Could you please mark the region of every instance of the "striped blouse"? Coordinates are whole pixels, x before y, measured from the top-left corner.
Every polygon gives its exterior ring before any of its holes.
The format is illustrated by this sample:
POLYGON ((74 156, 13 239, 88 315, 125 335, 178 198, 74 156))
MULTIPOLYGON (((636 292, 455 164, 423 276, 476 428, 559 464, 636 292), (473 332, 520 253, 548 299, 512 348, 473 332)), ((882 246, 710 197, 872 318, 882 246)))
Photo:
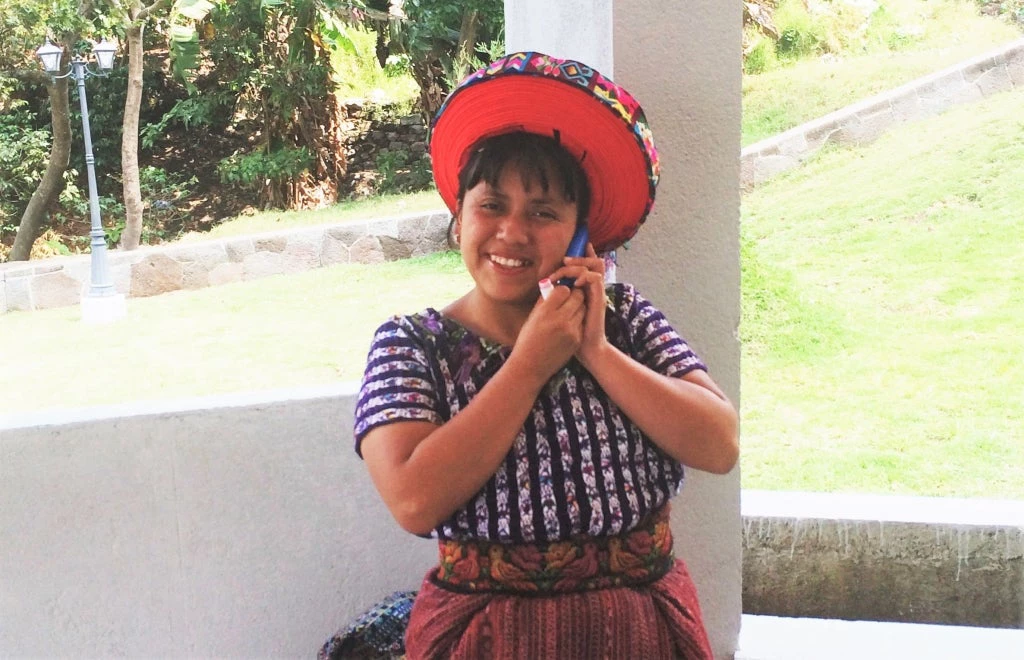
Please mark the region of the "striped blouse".
MULTIPOLYGON (((682 465, 665 454, 612 402, 594 378, 574 359, 547 383, 499 469, 475 496, 433 531, 441 539, 481 539, 504 542, 560 541, 579 534, 598 536, 617 534, 632 529, 650 512, 679 491, 683 477, 682 465)), ((511 349, 481 337, 432 308, 411 316, 395 316, 380 326, 373 339, 354 417, 357 454, 364 435, 377 426, 409 420, 427 421, 440 425, 459 413, 509 357, 511 349)), ((611 284, 607 289, 606 335, 613 345, 653 370, 674 378, 705 366, 669 324, 662 313, 627 284, 611 284)))

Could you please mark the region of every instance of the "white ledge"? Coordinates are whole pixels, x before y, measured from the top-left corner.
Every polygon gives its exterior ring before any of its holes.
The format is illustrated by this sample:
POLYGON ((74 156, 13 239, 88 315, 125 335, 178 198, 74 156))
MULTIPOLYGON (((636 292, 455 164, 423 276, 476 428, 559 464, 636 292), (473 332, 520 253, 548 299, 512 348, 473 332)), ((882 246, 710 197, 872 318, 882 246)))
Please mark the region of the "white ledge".
POLYGON ((359 381, 345 381, 328 385, 254 391, 186 398, 137 402, 76 408, 52 409, 0 416, 0 430, 65 425, 99 420, 185 413, 216 409, 271 405, 291 401, 355 396, 359 386, 359 381))
POLYGON ((984 658, 988 660, 1019 659, 1024 648, 1024 630, 919 624, 836 620, 743 615, 736 660, 836 660, 872 658, 876 660, 922 658, 933 660, 962 660, 968 658, 984 658))
POLYGON ((985 499, 968 499, 888 495, 877 495, 754 490, 743 489, 741 504, 742 515, 746 518, 758 517, 914 523, 966 526, 1024 526, 1024 501, 985 499))

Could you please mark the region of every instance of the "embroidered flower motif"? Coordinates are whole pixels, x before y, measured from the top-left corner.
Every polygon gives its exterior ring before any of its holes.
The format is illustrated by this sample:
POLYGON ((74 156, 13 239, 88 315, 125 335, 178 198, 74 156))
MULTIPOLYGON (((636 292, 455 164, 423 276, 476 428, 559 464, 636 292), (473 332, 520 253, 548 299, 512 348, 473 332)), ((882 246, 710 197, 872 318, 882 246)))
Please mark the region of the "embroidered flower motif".
POLYGON ((570 542, 552 543, 545 554, 545 560, 551 568, 558 569, 563 568, 576 558, 576 546, 570 542))
POLYGON ((466 557, 453 565, 451 572, 452 579, 458 582, 469 582, 477 580, 480 576, 480 572, 479 553, 477 548, 470 546, 468 550, 466 557))

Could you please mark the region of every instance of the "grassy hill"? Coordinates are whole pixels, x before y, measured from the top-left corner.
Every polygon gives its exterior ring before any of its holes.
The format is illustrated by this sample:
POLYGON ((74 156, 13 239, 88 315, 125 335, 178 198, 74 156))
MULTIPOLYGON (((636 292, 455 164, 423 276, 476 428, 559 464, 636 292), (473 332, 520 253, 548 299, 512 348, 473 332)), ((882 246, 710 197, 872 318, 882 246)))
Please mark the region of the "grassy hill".
POLYGON ((886 492, 972 496, 1024 496, 1024 409, 1021 405, 1024 362, 1024 259, 1021 252, 1024 163, 1024 92, 1012 92, 897 130, 863 150, 834 150, 746 196, 743 211, 743 382, 744 484, 751 487, 886 492))

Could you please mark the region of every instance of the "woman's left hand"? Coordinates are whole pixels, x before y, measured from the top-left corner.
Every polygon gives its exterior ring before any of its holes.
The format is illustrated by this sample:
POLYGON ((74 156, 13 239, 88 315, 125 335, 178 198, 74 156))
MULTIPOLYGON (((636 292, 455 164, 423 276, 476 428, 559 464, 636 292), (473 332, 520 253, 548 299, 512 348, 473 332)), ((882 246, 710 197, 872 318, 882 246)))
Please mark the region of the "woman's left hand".
POLYGON ((596 254, 592 244, 588 243, 585 257, 564 257, 564 265, 549 276, 552 281, 557 281, 563 277, 575 280, 575 287, 583 291, 585 295, 586 307, 582 340, 575 356, 586 368, 590 360, 596 360, 600 354, 608 345, 605 329, 606 299, 604 274, 605 270, 605 260, 596 254))

